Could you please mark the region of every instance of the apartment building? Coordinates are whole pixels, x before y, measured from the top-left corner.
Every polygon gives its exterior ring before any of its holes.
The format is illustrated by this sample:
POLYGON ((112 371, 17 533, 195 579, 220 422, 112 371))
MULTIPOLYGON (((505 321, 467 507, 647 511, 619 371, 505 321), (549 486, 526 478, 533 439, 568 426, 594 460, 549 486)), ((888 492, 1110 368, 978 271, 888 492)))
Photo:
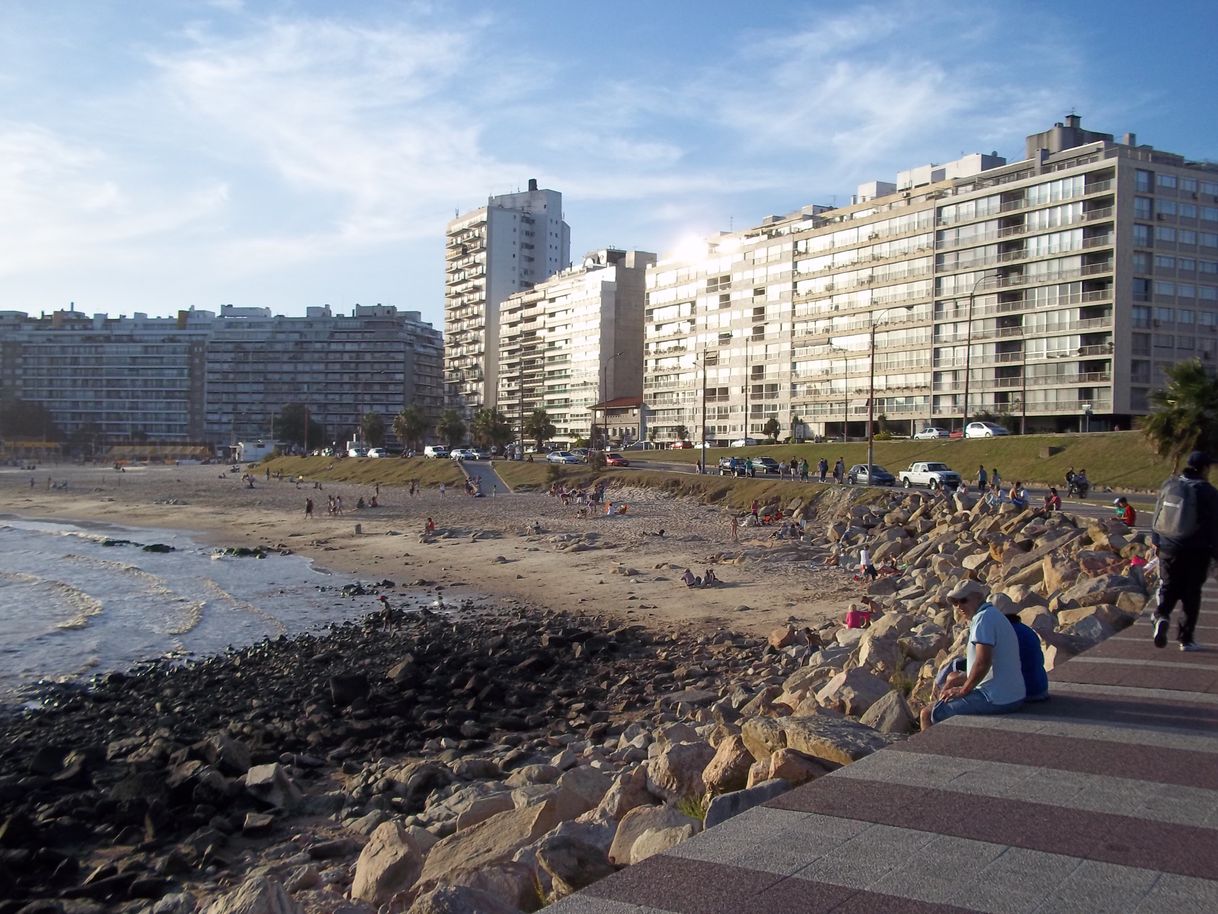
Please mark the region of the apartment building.
POLYGON ((529 179, 527 191, 490 197, 486 206, 458 216, 446 228, 445 299, 445 394, 447 406, 469 415, 478 408, 495 405, 498 396, 499 306, 509 296, 528 289, 570 264, 570 231, 562 216, 562 195, 556 191, 539 189, 536 179, 529 179))
POLYGON ((782 425, 781 435, 865 435, 872 391, 874 412, 897 434, 928 424, 956 426, 982 412, 1004 417, 1028 431, 1127 428, 1171 364, 1194 356, 1213 363, 1218 339, 1218 167, 1089 130, 1074 116, 1027 138, 1024 160, 1010 163, 993 153, 903 171, 895 181, 863 184, 849 207, 812 207, 707 241, 697 255, 662 258, 648 276, 645 342, 645 398, 660 440, 672 439, 679 424, 701 430, 704 388, 708 440, 758 437, 771 416, 782 425))
POLYGON ((442 335, 416 313, 384 306, 355 306, 351 315, 334 315, 329 307, 309 308, 306 317, 275 316, 266 308, 236 308, 226 304, 217 313, 191 309, 174 318, 88 316, 70 309, 35 318, 19 312, 0 313, 0 385, 7 395, 44 404, 64 433, 88 427, 101 443, 137 440, 223 444, 272 436, 272 420, 288 403, 303 403, 334 440, 342 441, 357 427, 360 414, 371 411, 384 416, 387 426, 404 405, 415 403, 435 417, 442 408, 442 335))
POLYGON ((497 404, 519 429, 533 409, 543 408, 557 429, 554 440, 565 444, 582 437, 593 437, 593 421, 597 422, 597 440, 607 431, 609 440, 618 443, 635 439, 640 433, 638 422, 628 425, 613 420, 630 412, 612 408, 615 402, 633 401, 637 408, 642 396, 643 319, 646 269, 656 261, 654 253, 605 249, 587 254, 581 264, 559 273, 529 290, 506 297, 499 307, 497 404))

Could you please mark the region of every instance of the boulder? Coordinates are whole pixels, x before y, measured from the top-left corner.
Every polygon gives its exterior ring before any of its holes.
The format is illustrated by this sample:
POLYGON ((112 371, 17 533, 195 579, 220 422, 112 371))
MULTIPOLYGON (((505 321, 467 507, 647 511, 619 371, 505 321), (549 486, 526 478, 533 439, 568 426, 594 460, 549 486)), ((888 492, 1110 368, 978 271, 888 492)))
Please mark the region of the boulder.
POLYGON ((888 692, 892 687, 887 681, 860 668, 842 671, 832 678, 817 694, 817 701, 822 705, 855 717, 862 715, 872 704, 888 692))
POLYGON ((562 821, 564 810, 562 801, 552 797, 534 805, 499 813, 468 829, 460 831, 438 842, 427 855, 420 878, 424 881, 443 881, 454 872, 496 865, 507 861, 521 848, 535 841, 562 821))
POLYGON ((236 889, 219 897, 204 909, 204 914, 303 914, 302 909, 288 894, 280 883, 265 876, 257 876, 247 880, 236 889))
POLYGON ((412 888, 420 876, 425 852, 397 820, 382 823, 373 833, 357 859, 351 891, 351 897, 377 905, 385 903, 397 893, 412 888))
POLYGON ((568 770, 561 775, 557 782, 560 789, 570 792, 591 808, 600 803, 613 782, 607 773, 586 765, 581 765, 568 770))
POLYGON ((637 807, 625 815, 618 824, 608 855, 610 861, 618 866, 630 864, 631 860, 631 850, 637 839, 647 831, 659 831, 670 828, 681 828, 687 826, 698 827, 698 821, 685 815, 674 808, 665 806, 637 807))
POLYGON ((623 772, 616 777, 590 817, 596 821, 618 821, 631 810, 638 807, 654 804, 658 798, 647 789, 647 769, 641 765, 623 772))
POLYGON ((790 624, 782 628, 778 628, 771 631, 768 637, 768 644, 775 649, 779 650, 795 643, 797 637, 796 628, 790 624))
POLYGON ((906 734, 915 732, 918 728, 918 723, 905 698, 900 691, 893 689, 872 704, 860 719, 860 723, 869 726, 882 733, 895 734, 906 734))
POLYGON ((1088 618, 1094 617, 1115 628, 1123 627, 1128 621, 1127 615, 1115 606, 1108 604, 1101 604, 1061 610, 1057 615, 1059 626, 1065 627, 1088 618))
MULTIPOLYGON (((455 887, 460 886, 478 891, 497 899, 506 904, 524 911, 533 910, 539 903, 534 868, 518 862, 509 862, 495 866, 453 874, 448 884, 455 887)), ((421 886, 423 895, 435 886, 421 886)))
POLYGON ((303 799, 303 794, 287 774, 283 767, 275 762, 249 768, 244 779, 245 789, 261 802, 275 808, 291 811, 297 807, 303 799))
POLYGON ((1057 634, 1076 653, 1080 653, 1098 644, 1115 633, 1116 628, 1093 615, 1061 628, 1057 634))
POLYGON ((780 779, 769 779, 749 788, 715 797, 708 806, 704 823, 705 828, 711 828, 745 811, 773 799, 792 788, 787 781, 780 779))
POLYGON ((742 789, 747 783, 749 768, 754 760, 740 735, 732 735, 720 742, 714 756, 701 775, 706 790, 717 794, 742 789))
POLYGON ((793 749, 783 748, 774 752, 769 758, 769 779, 780 779, 793 786, 799 786, 826 774, 838 767, 813 758, 793 749))
POLYGON ((536 862, 550 877, 556 893, 561 896, 570 894, 612 873, 615 869, 604 850, 592 844, 574 837, 557 837, 543 841, 536 851, 536 862))
POLYGON ((485 892, 464 886, 438 886, 417 898, 408 910, 407 914, 521 914, 518 909, 485 892))
POLYGON ((1044 556, 1042 563, 1044 585, 1047 593, 1059 591, 1077 578, 1079 571, 1079 566, 1069 558, 1067 553, 1050 553, 1044 556))
POLYGON ((658 829, 649 829, 642 833, 631 847, 630 864, 636 864, 650 857, 668 850, 682 843, 697 834, 701 827, 697 823, 658 829))
POLYGON ((551 765, 541 764, 532 764, 523 766, 517 769, 507 778, 506 783, 509 787, 520 787, 535 784, 547 784, 555 782, 561 773, 558 768, 551 765))
POLYGON ((493 794, 488 794, 472 799, 458 811, 455 826, 458 831, 470 828, 502 812, 515 808, 515 804, 511 792, 500 792, 493 794))
POLYGON ((793 748, 810 756, 844 766, 892 743, 892 737, 854 721, 815 715, 807 715, 775 719, 757 719, 746 721, 742 729, 742 736, 755 758, 768 757, 775 750, 786 747, 793 748), (762 749, 761 755, 753 750, 762 749))
POLYGON ((669 746, 647 762, 647 787, 651 793, 672 801, 691 796, 701 796, 706 788, 702 778, 702 773, 715 755, 715 751, 704 741, 678 743, 669 746))

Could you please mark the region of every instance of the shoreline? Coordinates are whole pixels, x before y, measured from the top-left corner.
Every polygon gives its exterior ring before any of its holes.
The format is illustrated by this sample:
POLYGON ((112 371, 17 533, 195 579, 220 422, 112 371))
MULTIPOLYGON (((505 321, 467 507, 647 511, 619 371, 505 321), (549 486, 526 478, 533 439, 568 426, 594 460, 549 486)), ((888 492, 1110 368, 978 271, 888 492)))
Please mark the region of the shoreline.
POLYGON ((180 530, 207 545, 285 548, 310 560, 318 570, 370 580, 392 579, 404 588, 476 601, 513 600, 553 611, 593 609, 610 612, 624 621, 661 626, 674 622, 709 631, 732 629, 761 635, 786 622, 813 625, 843 611, 856 590, 802 573, 807 567, 791 561, 770 561, 771 531, 741 529, 741 545, 730 544, 727 516, 722 510, 652 492, 633 491, 630 516, 581 518, 545 494, 527 492, 477 499, 430 489, 411 499, 403 486, 382 486, 380 509, 349 511, 356 498, 373 494, 373 486, 327 482, 322 489, 259 477, 251 491, 213 466, 148 467, 133 475, 95 468, 63 467, 49 473, 70 485, 63 490, 24 489, 24 473, 0 473, 0 511, 28 520, 110 523, 135 529, 180 530), (310 496, 322 512, 329 494, 341 494, 349 509, 342 517, 303 518, 304 499, 310 496), (678 579, 686 566, 699 575, 713 564, 725 587, 688 589, 678 579), (435 517, 440 535, 427 543, 419 535, 427 517, 435 517), (527 529, 535 521, 543 528, 538 536, 527 529), (663 529, 665 537, 647 535, 663 529))

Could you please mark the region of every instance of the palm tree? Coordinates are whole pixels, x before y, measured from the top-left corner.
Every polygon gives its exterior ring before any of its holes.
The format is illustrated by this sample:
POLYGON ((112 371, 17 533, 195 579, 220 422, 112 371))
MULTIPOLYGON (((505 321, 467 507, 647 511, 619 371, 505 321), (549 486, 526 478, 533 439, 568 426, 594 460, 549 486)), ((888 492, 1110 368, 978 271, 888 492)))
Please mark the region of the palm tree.
POLYGON ((447 410, 442 415, 436 427, 436 431, 449 447, 456 446, 465 437, 466 425, 460 414, 455 410, 447 410))
POLYGON ((385 424, 383 418, 377 413, 366 413, 361 417, 360 424, 364 440, 369 446, 377 448, 383 446, 385 435, 385 424))
POLYGON ((472 434, 476 442, 483 446, 500 446, 510 441, 513 435, 507 419, 501 411, 491 408, 482 408, 475 413, 472 423, 472 434))
POLYGON ((430 420, 419 406, 412 405, 405 408, 396 415, 392 424, 394 433, 403 444, 412 449, 417 451, 422 439, 426 434, 431 424, 430 420))
POLYGON ((557 430, 555 425, 550 421, 548 414, 544 409, 535 408, 525 422, 523 430, 523 434, 535 442, 537 450, 541 450, 545 441, 553 437, 557 430))
POLYGON ((1172 460, 1174 473, 1192 450, 1218 451, 1218 380, 1211 376, 1198 358, 1170 366, 1166 372, 1168 382, 1166 387, 1149 394, 1153 409, 1141 428, 1159 457, 1172 460))

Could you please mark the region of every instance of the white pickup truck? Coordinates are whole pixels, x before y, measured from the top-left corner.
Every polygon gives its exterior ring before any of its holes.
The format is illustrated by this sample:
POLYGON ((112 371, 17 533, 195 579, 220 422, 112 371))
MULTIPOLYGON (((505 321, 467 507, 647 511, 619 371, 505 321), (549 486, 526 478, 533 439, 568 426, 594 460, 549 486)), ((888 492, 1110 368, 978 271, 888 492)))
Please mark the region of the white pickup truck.
POLYGON ((960 483, 961 477, 945 463, 939 462, 916 462, 911 464, 909 468, 900 472, 899 477, 902 485, 907 488, 924 485, 932 489, 948 486, 953 488, 960 483))

